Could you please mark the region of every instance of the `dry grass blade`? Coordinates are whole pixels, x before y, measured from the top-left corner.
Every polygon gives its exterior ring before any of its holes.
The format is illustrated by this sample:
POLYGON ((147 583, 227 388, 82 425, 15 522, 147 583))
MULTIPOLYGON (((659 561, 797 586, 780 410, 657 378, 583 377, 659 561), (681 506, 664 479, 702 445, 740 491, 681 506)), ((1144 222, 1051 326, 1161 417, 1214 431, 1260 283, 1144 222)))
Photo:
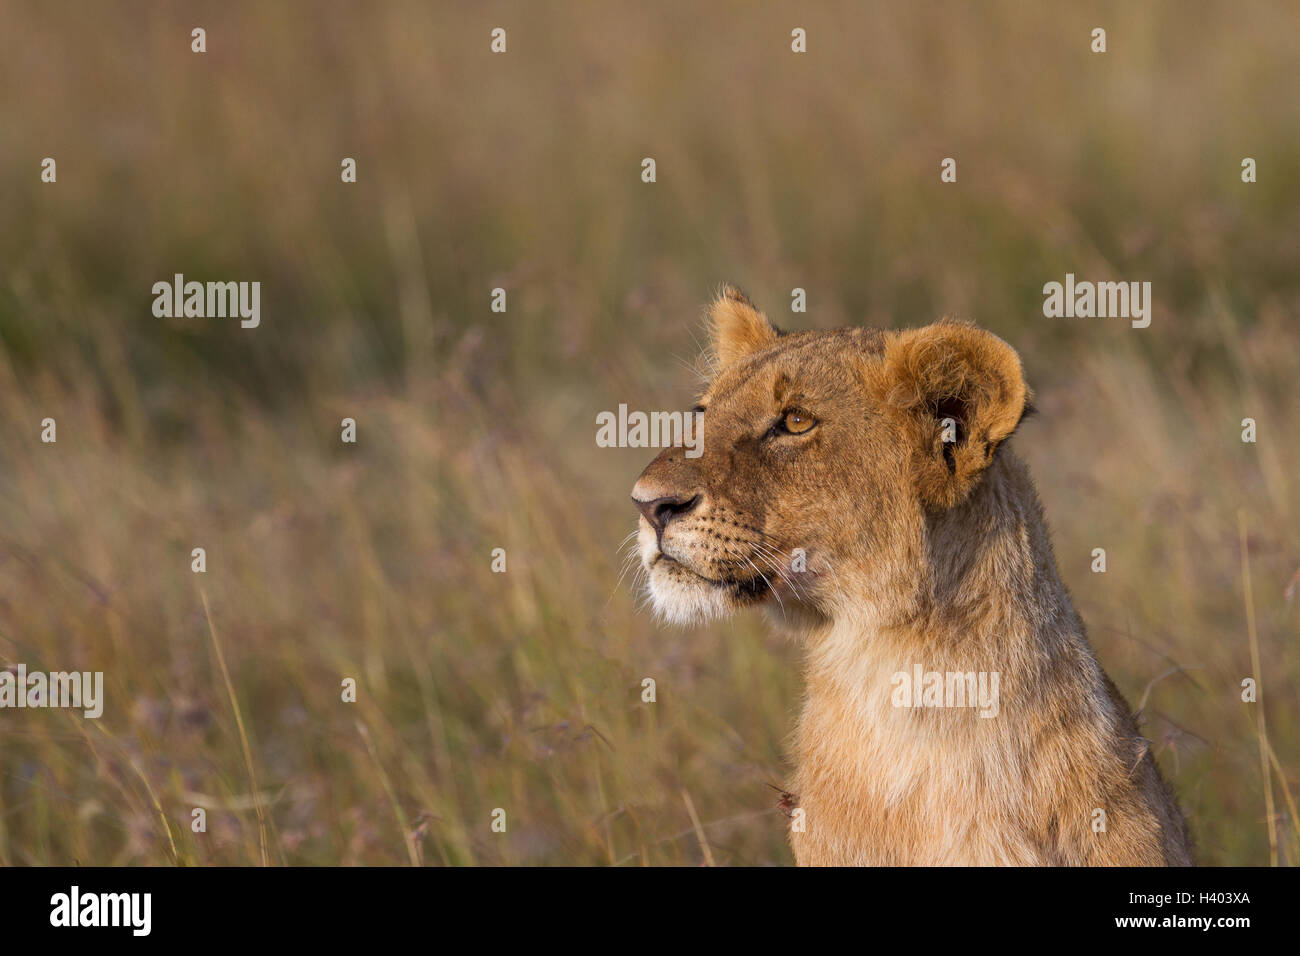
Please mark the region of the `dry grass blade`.
POLYGON ((255 797, 253 804, 258 823, 260 861, 262 866, 269 866, 267 838, 267 823, 265 811, 260 795, 260 791, 251 749, 237 698, 213 620, 205 590, 201 586, 199 590, 212 643, 234 716, 246 767, 249 777, 251 794, 255 797))
POLYGON ((681 793, 700 847, 704 858, 705 865, 711 867, 715 866, 710 846, 692 800, 687 790, 683 789, 681 793))
POLYGON ((1262 671, 1259 652, 1250 569, 1246 517, 1244 511, 1238 511, 1238 517, 1241 552, 1243 586, 1252 668, 1256 683, 1255 709, 1262 782, 1264 787, 1265 809, 1268 827, 1270 866, 1278 866, 1278 841, 1272 781, 1269 765, 1270 744, 1268 740, 1262 694, 1262 671))

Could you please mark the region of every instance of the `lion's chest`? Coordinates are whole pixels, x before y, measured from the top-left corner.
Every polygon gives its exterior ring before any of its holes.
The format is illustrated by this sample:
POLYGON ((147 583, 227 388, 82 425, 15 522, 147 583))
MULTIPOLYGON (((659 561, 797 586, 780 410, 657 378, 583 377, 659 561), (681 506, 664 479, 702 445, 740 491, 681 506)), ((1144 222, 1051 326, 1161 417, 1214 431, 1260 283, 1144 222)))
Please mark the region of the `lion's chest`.
POLYGON ((798 863, 805 865, 977 865, 1031 863, 1037 860, 1037 850, 1018 836, 1024 790, 1023 771, 1015 742, 1007 737, 1005 719, 986 720, 969 710, 899 708, 891 702, 887 674, 860 681, 852 694, 812 685, 797 735, 796 812, 791 821, 791 840, 798 863))

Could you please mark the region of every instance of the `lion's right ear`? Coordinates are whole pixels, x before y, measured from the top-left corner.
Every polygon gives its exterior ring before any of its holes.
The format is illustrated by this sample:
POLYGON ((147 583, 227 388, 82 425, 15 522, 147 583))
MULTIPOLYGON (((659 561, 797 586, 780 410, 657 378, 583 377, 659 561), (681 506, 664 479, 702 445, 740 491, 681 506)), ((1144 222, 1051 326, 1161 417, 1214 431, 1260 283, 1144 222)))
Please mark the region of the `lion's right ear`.
POLYGON ((750 301, 741 291, 728 285, 709 307, 708 313, 712 350, 717 359, 719 370, 748 355, 773 345, 781 333, 750 301))
POLYGON ((993 334, 968 324, 945 320, 923 328, 896 333, 887 345, 885 362, 889 405, 901 413, 911 435, 913 473, 921 499, 932 508, 952 507, 966 497, 993 458, 1000 444, 1007 439, 1030 410, 1031 393, 1025 382, 1021 362, 1015 350, 993 334))

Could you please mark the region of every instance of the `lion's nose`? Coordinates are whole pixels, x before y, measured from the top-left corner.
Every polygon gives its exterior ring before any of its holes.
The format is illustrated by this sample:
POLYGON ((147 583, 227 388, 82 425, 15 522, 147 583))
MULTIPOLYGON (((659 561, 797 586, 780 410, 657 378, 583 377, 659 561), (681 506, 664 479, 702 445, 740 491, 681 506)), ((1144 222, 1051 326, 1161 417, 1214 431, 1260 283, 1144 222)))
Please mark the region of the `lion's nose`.
POLYGON ((654 529, 657 535, 661 535, 670 521, 691 511, 699 502, 701 496, 697 494, 689 497, 679 496, 665 496, 643 501, 634 497, 637 507, 654 529))

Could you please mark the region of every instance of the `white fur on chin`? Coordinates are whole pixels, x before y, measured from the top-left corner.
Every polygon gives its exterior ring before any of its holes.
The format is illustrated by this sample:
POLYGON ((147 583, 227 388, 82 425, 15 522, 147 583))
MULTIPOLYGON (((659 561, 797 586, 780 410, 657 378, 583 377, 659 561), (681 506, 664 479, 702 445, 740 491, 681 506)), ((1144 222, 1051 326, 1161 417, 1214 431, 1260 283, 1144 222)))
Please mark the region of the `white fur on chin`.
POLYGON ((646 591, 651 601, 654 612, 661 620, 682 627, 701 624, 730 615, 737 609, 729 592, 694 575, 681 565, 666 559, 661 559, 655 534, 642 520, 638 544, 643 567, 647 574, 646 591))
POLYGON ((700 624, 730 615, 735 609, 727 591, 700 579, 683 577, 680 571, 675 575, 669 573, 665 564, 660 562, 649 570, 648 592, 656 615, 666 622, 683 627, 700 624))

